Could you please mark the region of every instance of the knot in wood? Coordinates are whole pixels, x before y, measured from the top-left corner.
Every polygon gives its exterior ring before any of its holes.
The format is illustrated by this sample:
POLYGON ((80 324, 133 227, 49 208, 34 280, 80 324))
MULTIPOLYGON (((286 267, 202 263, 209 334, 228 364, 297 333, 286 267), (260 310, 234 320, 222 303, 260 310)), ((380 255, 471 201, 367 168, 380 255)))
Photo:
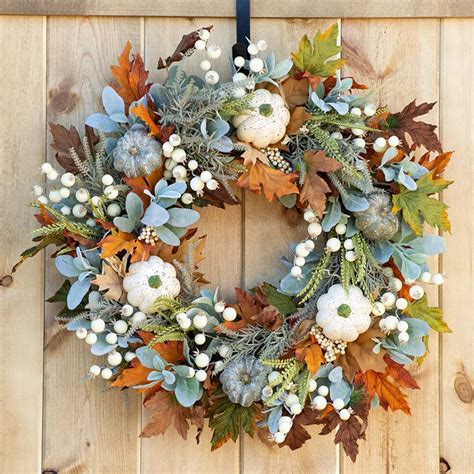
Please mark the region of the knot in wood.
POLYGON ((471 403, 473 398, 473 389, 471 381, 467 375, 463 373, 459 373, 456 377, 454 381, 454 388, 457 395, 460 400, 464 403, 471 403))
POLYGON ((10 275, 5 275, 1 277, 0 278, 0 286, 5 288, 10 286, 11 285, 13 281, 13 277, 10 275))

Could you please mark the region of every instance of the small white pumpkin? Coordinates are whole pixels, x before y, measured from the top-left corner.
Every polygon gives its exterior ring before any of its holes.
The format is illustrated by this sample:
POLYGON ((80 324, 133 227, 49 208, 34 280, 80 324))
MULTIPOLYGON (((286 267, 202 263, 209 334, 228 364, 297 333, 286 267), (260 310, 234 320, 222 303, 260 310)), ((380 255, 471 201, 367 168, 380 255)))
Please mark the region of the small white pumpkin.
POLYGON ((287 126, 290 120, 290 113, 284 102, 283 98, 277 94, 273 94, 264 89, 258 89, 253 94, 250 104, 251 111, 234 117, 233 124, 237 130, 237 136, 241 141, 251 144, 257 148, 264 148, 271 144, 278 142, 285 136, 287 126))
POLYGON ((358 336, 368 330, 371 324, 371 318, 370 314, 372 309, 370 301, 364 296, 360 288, 350 285, 347 292, 341 284, 335 284, 329 288, 328 292, 320 297, 317 302, 317 306, 318 312, 316 316, 316 322, 322 329, 325 336, 332 340, 341 340, 345 342, 350 342, 356 340, 358 336))
POLYGON ((180 285, 179 281, 176 277, 176 270, 170 263, 166 263, 160 258, 156 256, 151 256, 147 261, 137 262, 130 265, 129 271, 125 276, 123 282, 123 287, 127 294, 128 303, 133 306, 138 307, 140 311, 147 313, 157 298, 165 296, 170 297, 177 297, 180 291, 180 285))

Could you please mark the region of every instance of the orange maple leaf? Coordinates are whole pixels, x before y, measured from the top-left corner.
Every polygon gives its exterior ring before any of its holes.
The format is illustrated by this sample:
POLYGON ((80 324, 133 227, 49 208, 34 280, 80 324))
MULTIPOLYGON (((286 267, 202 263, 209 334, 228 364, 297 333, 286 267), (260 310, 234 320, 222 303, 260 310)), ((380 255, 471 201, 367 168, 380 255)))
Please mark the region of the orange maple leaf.
POLYGON ((371 370, 367 370, 366 372, 358 373, 355 378, 356 384, 362 382, 365 386, 370 397, 373 398, 376 393, 379 398, 379 402, 381 407, 388 411, 389 407, 392 411, 401 410, 406 414, 411 415, 411 412, 407 400, 407 396, 401 392, 397 385, 388 380, 386 373, 378 372, 371 370))
POLYGON ((406 388, 413 389, 420 389, 419 385, 407 369, 403 365, 396 362, 392 360, 388 354, 385 353, 384 360, 387 365, 385 373, 389 376, 401 386, 406 388))
POLYGON ((150 201, 150 197, 143 191, 147 190, 153 194, 154 188, 157 183, 163 176, 164 168, 162 167, 158 169, 153 171, 150 175, 143 177, 138 177, 134 178, 124 177, 125 183, 130 187, 132 191, 140 197, 145 205, 148 206, 150 201))
MULTIPOLYGON (((161 357, 171 364, 175 364, 180 362, 184 360, 183 351, 183 343, 179 341, 167 341, 169 342, 158 343, 154 344, 152 349, 159 353, 161 357)), ((142 331, 138 331, 139 335, 145 344, 147 345, 152 341, 155 336, 155 334, 148 332, 142 331)))
POLYGON ((102 239, 98 244, 99 247, 103 247, 100 256, 103 259, 114 256, 121 251, 125 250, 132 254, 134 249, 136 245, 136 240, 134 235, 126 232, 118 231, 116 229, 112 229, 110 234, 102 239))
POLYGON ((119 95, 123 98, 127 112, 131 103, 138 100, 145 95, 148 89, 146 83, 149 73, 145 70, 143 60, 138 53, 130 61, 129 57, 132 46, 128 40, 122 52, 118 59, 119 66, 111 66, 112 73, 119 86, 112 84, 111 85, 119 95))
POLYGON ((304 360, 310 373, 314 374, 325 361, 323 353, 321 347, 317 343, 315 338, 311 333, 308 338, 306 338, 302 341, 296 346, 295 355, 298 360, 302 361, 304 360))
POLYGON ((149 135, 154 136, 160 136, 161 127, 155 123, 153 116, 154 112, 150 112, 149 108, 141 103, 137 105, 129 111, 138 117, 148 126, 150 130, 149 135))
POLYGON ((452 157, 453 152, 447 152, 439 154, 432 160, 430 160, 430 153, 428 152, 420 158, 419 163, 421 165, 430 171, 433 171, 434 177, 439 178, 444 172, 452 157))
POLYGON ((298 186, 293 182, 299 175, 295 173, 286 174, 280 171, 267 166, 259 161, 257 161, 253 164, 249 164, 246 171, 240 176, 236 184, 240 187, 246 188, 255 193, 260 194, 262 190, 267 200, 272 201, 275 196, 278 198, 285 195, 292 194, 299 194, 298 186))
POLYGON ((112 386, 117 387, 132 387, 138 385, 142 385, 148 383, 148 379, 147 378, 152 369, 146 367, 142 365, 137 357, 130 362, 131 367, 124 369, 114 382, 112 382, 112 386))

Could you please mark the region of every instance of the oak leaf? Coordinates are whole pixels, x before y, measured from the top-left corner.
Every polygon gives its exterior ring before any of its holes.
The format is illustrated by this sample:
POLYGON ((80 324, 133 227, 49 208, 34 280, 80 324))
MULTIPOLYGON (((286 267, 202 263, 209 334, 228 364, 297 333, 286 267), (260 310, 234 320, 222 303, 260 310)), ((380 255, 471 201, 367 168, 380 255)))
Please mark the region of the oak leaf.
POLYGON ((400 112, 388 116, 387 121, 391 133, 399 137, 402 141, 402 147, 407 154, 411 150, 405 140, 405 135, 408 134, 412 140, 413 144, 417 146, 423 146, 429 151, 437 151, 442 154, 442 146, 435 132, 436 126, 420 121, 415 121, 414 119, 430 112, 436 103, 424 103, 417 105, 415 99, 400 112))
POLYGON ((366 370, 368 371, 356 375, 356 383, 362 382, 365 386, 368 393, 371 399, 377 394, 381 408, 382 406, 387 412, 389 407, 392 411, 400 410, 409 415, 411 414, 406 395, 402 393, 397 385, 388 380, 386 373, 378 372, 371 370, 366 370))
POLYGON ((138 53, 130 60, 131 43, 128 40, 118 60, 118 66, 114 65, 110 67, 117 84, 111 84, 115 91, 121 96, 125 103, 126 110, 127 112, 131 103, 140 99, 146 94, 148 87, 146 83, 149 73, 145 69, 143 60, 138 53))
POLYGON ((400 185, 400 192, 392 196, 393 207, 392 211, 395 213, 402 211, 403 218, 412 229, 416 235, 421 236, 423 232, 423 221, 426 221, 430 226, 439 228, 439 230, 450 231, 450 225, 447 212, 447 205, 440 201, 429 196, 439 192, 447 188, 452 182, 445 179, 433 179, 433 171, 422 176, 417 181, 417 190, 411 191, 400 185))
POLYGON ((272 201, 274 197, 278 198, 290 194, 299 194, 298 186, 293 182, 299 176, 295 173, 286 174, 278 170, 269 167, 259 161, 254 164, 249 164, 246 171, 240 176, 236 184, 242 188, 246 188, 257 194, 263 192, 267 200, 272 201))
POLYGON ((303 187, 300 196, 300 200, 307 203, 321 218, 326 207, 326 194, 331 192, 329 185, 318 173, 325 172, 323 173, 333 172, 343 167, 338 161, 333 158, 327 156, 324 151, 307 151, 304 155, 307 170, 305 176, 303 187))
POLYGON ((107 299, 117 301, 121 300, 123 293, 123 288, 122 284, 124 276, 120 270, 124 268, 124 266, 118 257, 110 257, 103 260, 102 273, 101 275, 97 275, 95 280, 91 283, 98 286, 100 291, 106 291, 105 295, 107 299))

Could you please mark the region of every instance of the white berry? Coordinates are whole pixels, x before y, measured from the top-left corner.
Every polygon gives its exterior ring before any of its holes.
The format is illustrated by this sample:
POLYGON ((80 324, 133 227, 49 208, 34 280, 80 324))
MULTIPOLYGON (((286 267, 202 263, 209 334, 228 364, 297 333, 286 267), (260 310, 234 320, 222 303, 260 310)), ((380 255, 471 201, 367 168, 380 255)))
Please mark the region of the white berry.
POLYGON ((308 250, 303 242, 301 242, 296 246, 295 251, 296 256, 305 257, 307 257, 309 254, 309 250, 308 250))
POLYGON ((224 344, 220 346, 218 350, 219 355, 223 358, 229 357, 232 353, 232 347, 228 345, 224 344))
POLYGON ((218 181, 214 179, 210 179, 210 180, 206 182, 206 187, 210 190, 212 191, 217 189, 219 186, 219 185, 218 181))
POLYGON ((205 170, 200 175, 200 179, 205 183, 212 179, 212 175, 209 171, 205 170))
POLYGON ((81 203, 83 203, 87 202, 89 198, 89 194, 88 190, 84 188, 81 188, 77 190, 75 194, 76 200, 81 203))
POLYGON ((111 332, 106 335, 106 339, 105 337, 107 343, 112 345, 117 343, 118 338, 116 333, 111 332))
POLYGON ((43 174, 47 174, 54 170, 51 164, 49 163, 43 163, 41 166, 41 171, 43 174))
POLYGON ((388 138, 388 143, 390 147, 398 147, 400 143, 400 139, 396 136, 392 136, 388 138))
POLYGON ((308 392, 310 393, 314 392, 317 388, 317 384, 316 380, 312 379, 308 379, 308 383, 307 388, 308 392))
POLYGON ((332 132, 331 135, 332 138, 338 140, 344 139, 343 138, 343 136, 341 132, 332 132))
POLYGON ((110 379, 112 377, 113 373, 111 369, 109 368, 104 368, 101 373, 102 378, 106 380, 110 379))
POLYGON ((180 148, 174 148, 174 149, 171 154, 171 158, 177 163, 182 163, 186 158, 186 153, 184 149, 180 148))
POLYGON ((207 374, 205 370, 200 369, 196 371, 194 377, 200 382, 204 382, 207 378, 207 374))
POLYGON ((93 320, 91 323, 91 328, 95 333, 99 333, 105 330, 105 323, 103 319, 98 318, 98 319, 93 320))
POLYGON ((398 298, 396 301, 396 308, 400 310, 402 310, 406 309, 408 305, 408 301, 404 298, 398 298))
POLYGON ((108 355, 107 360, 110 365, 115 366, 119 365, 122 361, 122 356, 119 352, 113 351, 108 355))
POLYGON ((199 334, 197 334, 194 338, 194 340, 197 345, 201 345, 205 344, 206 340, 206 338, 205 334, 201 333, 199 334))
POLYGON ((234 60, 234 65, 238 68, 240 68, 244 66, 245 64, 245 59, 241 56, 237 56, 234 60))
POLYGON ((327 405, 327 401, 324 397, 324 396, 319 395, 315 397, 314 398, 312 402, 312 403, 317 410, 321 411, 325 409, 327 405))
POLYGON ((121 212, 121 209, 119 204, 115 203, 112 203, 108 205, 106 211, 109 216, 114 217, 119 216, 121 212))
POLYGON ((288 416, 283 416, 279 419, 278 423, 279 431, 284 434, 286 434, 291 430, 293 423, 292 418, 288 416))
POLYGON ((308 232, 311 237, 314 238, 318 237, 322 232, 322 228, 321 224, 317 222, 314 222, 308 225, 308 232))
POLYGON ((354 248, 354 244, 352 240, 353 239, 346 239, 343 244, 343 245, 346 250, 353 250, 354 248))
POLYGON ((302 269, 298 266, 293 266, 290 271, 291 275, 296 278, 302 275, 302 269))
POLYGON ((121 315, 125 317, 130 317, 133 313, 133 308, 130 304, 126 304, 122 307, 121 311, 121 315))
POLYGON ((71 208, 67 206, 62 206, 60 210, 60 211, 63 215, 67 216, 71 214, 71 208))
POLYGON ((318 388, 318 394, 324 397, 328 395, 329 393, 329 388, 327 386, 323 385, 318 388))
POLYGON ((221 313, 226 309, 224 301, 217 301, 214 305, 214 309, 217 313, 221 313))
POLYGON ((171 143, 167 141, 168 142, 163 143, 162 148, 163 153, 165 157, 171 157, 171 155, 174 149, 174 147, 171 143))
POLYGON ((345 421, 349 419, 351 415, 348 409, 343 409, 339 412, 339 416, 341 420, 345 421))
POLYGON ((420 280, 425 283, 430 283, 432 278, 432 276, 430 272, 423 272, 420 276, 420 280))
POLYGON ((407 343, 409 341, 410 337, 408 333, 406 332, 400 332, 398 335, 398 339, 400 343, 407 343))
POLYGON ((414 285, 409 289, 409 293, 412 298, 416 300, 417 300, 421 299, 424 295, 425 293, 422 287, 418 285, 414 285))
POLYGON ((296 257, 294 261, 294 264, 297 266, 301 267, 305 265, 305 261, 306 262, 304 257, 296 257))
POLYGON ((355 107, 350 110, 350 114, 354 116, 361 116, 362 114, 361 108, 355 107))
POLYGON ((145 322, 147 317, 146 314, 140 311, 137 311, 133 316, 131 320, 133 326, 134 325, 135 326, 145 322))
POLYGON ((373 148, 376 152, 380 153, 384 151, 386 149, 387 145, 386 139, 383 137, 378 137, 373 144, 373 148))
POLYGON ((355 261, 357 257, 356 253, 352 250, 345 252, 345 259, 350 262, 354 262, 355 261))
POLYGON ((226 307, 222 313, 224 320, 229 321, 229 322, 235 320, 236 316, 237 318, 237 313, 235 309, 231 307, 226 307))
POLYGON ((200 62, 200 67, 203 71, 207 71, 210 70, 211 66, 211 62, 209 60, 205 59, 200 62))
POLYGON ((377 110, 377 109, 375 105, 371 104, 367 104, 364 108, 364 114, 369 117, 374 116, 377 110))
POLYGON ((405 321, 399 321, 397 325, 397 327, 398 331, 402 332, 406 332, 407 331, 409 327, 407 322, 405 321))
POLYGON ((396 297, 393 293, 389 292, 385 292, 381 297, 381 301, 387 309, 389 309, 393 307, 395 303, 396 299, 396 297))
POLYGON ((195 358, 195 362, 196 366, 200 368, 204 368, 208 366, 210 361, 210 359, 208 355, 204 353, 199 353, 195 358))
POLYGON ((222 52, 220 47, 216 45, 209 45, 207 49, 207 55, 212 59, 216 59, 220 57, 222 52))
POLYGON ((403 284, 401 280, 397 278, 393 278, 391 281, 391 285, 393 289, 393 290, 397 292, 401 290, 403 286, 403 284))
POLYGON ((205 29, 203 29, 199 31, 199 36, 201 40, 207 41, 209 39, 210 35, 210 34, 209 30, 205 29))
POLYGON ((288 408, 289 407, 294 404, 299 403, 299 399, 297 395, 293 393, 289 393, 286 398, 285 400, 285 404, 288 408))
POLYGON ((98 376, 100 374, 101 370, 99 366, 97 365, 92 365, 89 369, 89 373, 93 376, 98 376))
POLYGON ((85 342, 90 345, 92 345, 96 343, 98 338, 97 339, 97 335, 94 333, 88 333, 85 339, 85 342))
POLYGON ((266 41, 264 40, 258 40, 256 44, 257 47, 259 51, 264 51, 266 50, 268 46, 266 41))
POLYGON ((61 198, 66 199, 70 196, 71 193, 69 189, 70 188, 64 187, 59 190, 59 195, 60 193, 61 198))
POLYGON ((178 180, 182 180, 186 178, 187 174, 187 171, 185 167, 181 165, 177 165, 177 166, 173 168, 172 174, 174 178, 178 180))
POLYGON ((285 434, 279 431, 273 435, 273 441, 278 444, 280 444, 284 442, 286 437, 285 434))
POLYGON ((259 51, 257 45, 256 45, 252 43, 247 47, 247 50, 250 55, 254 55, 258 54, 259 51))
POLYGON ((206 47, 206 42, 204 40, 200 39, 196 41, 194 46, 196 50, 201 51, 203 51, 206 47))
POLYGON ((193 326, 198 329, 202 329, 205 328, 208 323, 208 321, 207 317, 204 313, 200 313, 193 317, 193 326))
POLYGON ((263 60, 257 57, 251 59, 249 64, 250 70, 256 73, 258 73, 262 71, 264 67, 264 65, 263 60))
POLYGON ((85 206, 81 204, 77 204, 73 207, 72 211, 74 216, 78 218, 83 218, 87 214, 87 210, 85 206))
POLYGON ((332 237, 326 242, 326 246, 329 251, 333 253, 334 253, 340 250, 341 244, 340 240, 338 238, 332 237))
POLYGON ((188 205, 192 204, 193 200, 194 200, 193 196, 189 193, 184 193, 181 197, 181 202, 182 200, 183 204, 188 205))
POLYGON ((51 181, 55 181, 58 177, 59 175, 57 171, 53 169, 53 170, 46 174, 48 180, 51 181))
POLYGON ((108 174, 105 174, 102 178, 101 180, 103 185, 108 186, 113 184, 114 180, 112 176, 108 174))
POLYGON ((359 138, 354 139, 352 142, 354 146, 354 147, 362 149, 364 149, 366 145, 366 143, 364 139, 359 137, 359 138))
POLYGON ((289 407, 292 414, 297 415, 301 413, 303 409, 302 405, 298 402, 298 403, 293 404, 289 407))
POLYGON ((338 398, 333 401, 333 405, 334 409, 339 410, 341 410, 345 405, 344 401, 342 399, 338 398))
POLYGON ((305 247, 308 251, 312 251, 315 247, 315 243, 311 240, 306 240, 304 243, 305 247))
POLYGON ((356 128, 352 128, 351 131, 353 135, 358 136, 363 136, 365 132, 364 131, 364 130, 356 128))
POLYGON ((385 317, 385 325, 387 329, 387 330, 392 331, 396 329, 398 324, 398 318, 392 315, 385 317))
POLYGON ((179 327, 185 330, 186 330, 190 328, 192 323, 190 318, 186 317, 181 320, 178 321, 179 327))
POLYGON ((119 334, 123 334, 127 332, 128 328, 128 325, 126 321, 122 320, 117 320, 114 324, 114 331, 119 334))
POLYGON ((386 309, 382 302, 375 302, 373 306, 372 307, 372 314, 374 314, 376 316, 382 316, 385 312, 386 309))
POLYGON ((77 338, 81 339, 85 339, 86 338, 88 333, 86 328, 78 328, 75 333, 77 338))
POLYGON ((135 353, 130 351, 127 351, 125 354, 124 359, 126 362, 130 362, 132 360, 136 357, 137 357, 135 353))
POLYGON ((432 279, 432 283, 436 285, 442 285, 444 282, 444 278, 442 274, 440 273, 436 273, 438 274, 433 275, 432 279))
POLYGON ((193 191, 201 191, 204 187, 205 186, 202 180, 198 177, 193 177, 190 182, 190 186, 193 191))
POLYGON ((208 84, 213 85, 217 84, 219 81, 219 74, 215 71, 211 70, 207 72, 205 76, 205 79, 208 84))

